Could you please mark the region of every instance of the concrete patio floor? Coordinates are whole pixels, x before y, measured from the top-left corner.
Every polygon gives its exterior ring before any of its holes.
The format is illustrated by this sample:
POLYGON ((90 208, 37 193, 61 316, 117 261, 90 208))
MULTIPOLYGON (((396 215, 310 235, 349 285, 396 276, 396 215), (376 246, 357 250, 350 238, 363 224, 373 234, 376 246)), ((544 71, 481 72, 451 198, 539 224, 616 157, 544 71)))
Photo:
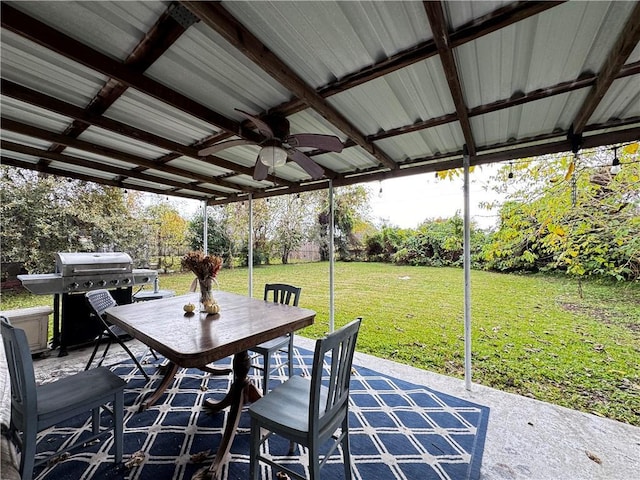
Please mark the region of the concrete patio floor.
MULTIPOLYGON (((515 480, 524 479, 547 480, 624 480, 640 478, 640 428, 603 418, 474 384, 469 392, 461 380, 356 352, 354 363, 384 374, 429 387, 438 391, 490 407, 489 421, 482 463, 481 480, 515 480)), ((91 350, 84 348, 71 350, 67 357, 58 357, 56 350, 47 357, 33 359, 37 381, 42 382, 82 370, 91 350)), ((114 346, 107 356, 106 365, 128 358, 120 347, 114 346)), ((142 355, 147 348, 133 339, 127 343, 137 355, 142 355)), ((295 345, 312 350, 314 342, 297 336, 295 345)))

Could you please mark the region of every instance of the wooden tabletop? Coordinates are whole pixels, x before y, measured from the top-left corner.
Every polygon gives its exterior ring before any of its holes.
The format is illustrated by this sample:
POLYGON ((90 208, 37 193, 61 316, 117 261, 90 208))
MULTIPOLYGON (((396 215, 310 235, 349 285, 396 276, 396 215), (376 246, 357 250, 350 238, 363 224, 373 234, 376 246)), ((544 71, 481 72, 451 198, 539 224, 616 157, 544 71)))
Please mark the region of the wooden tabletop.
POLYGON ((220 314, 208 315, 197 311, 190 315, 184 313, 183 306, 188 303, 193 303, 198 307, 199 294, 195 293, 168 298, 113 307, 106 311, 108 321, 120 327, 128 333, 182 367, 198 367, 248 349, 260 343, 300 329, 313 323, 316 313, 312 310, 289 306, 217 290, 214 295, 221 308, 220 314))

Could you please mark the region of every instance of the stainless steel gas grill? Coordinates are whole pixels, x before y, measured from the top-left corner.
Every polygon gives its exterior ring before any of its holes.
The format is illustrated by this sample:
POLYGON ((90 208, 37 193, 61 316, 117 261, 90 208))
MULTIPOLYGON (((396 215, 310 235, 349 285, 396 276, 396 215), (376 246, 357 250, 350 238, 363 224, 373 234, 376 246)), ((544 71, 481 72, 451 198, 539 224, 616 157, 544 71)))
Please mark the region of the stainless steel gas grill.
POLYGON ((67 347, 91 342, 101 330, 100 323, 94 319, 83 295, 88 291, 105 288, 110 290, 112 295, 120 305, 132 302, 132 287, 157 283, 157 271, 146 269, 134 269, 131 257, 126 253, 118 252, 96 253, 72 253, 62 252, 56 254, 56 262, 55 273, 47 274, 17 275, 24 287, 33 293, 43 295, 54 294, 54 318, 52 348, 60 347, 59 356, 67 355, 67 347))

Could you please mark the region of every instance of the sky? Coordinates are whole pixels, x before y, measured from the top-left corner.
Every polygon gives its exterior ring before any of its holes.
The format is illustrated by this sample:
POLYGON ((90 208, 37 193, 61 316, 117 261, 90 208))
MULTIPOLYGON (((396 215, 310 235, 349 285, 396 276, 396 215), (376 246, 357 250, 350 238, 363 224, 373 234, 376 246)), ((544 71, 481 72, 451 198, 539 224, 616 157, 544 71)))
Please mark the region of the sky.
MULTIPOLYGON (((402 228, 415 228, 426 219, 447 218, 454 216, 458 210, 463 216, 463 180, 461 176, 452 180, 446 179, 436 179, 434 173, 430 173, 363 184, 371 190, 371 214, 376 225, 385 224, 402 228)), ((478 204, 483 201, 501 200, 500 196, 484 188, 489 178, 501 165, 478 166, 470 175, 471 184, 470 193, 470 214, 480 228, 488 228, 496 226, 498 212, 479 209, 478 204)), ((201 206, 201 202, 197 201, 172 197, 170 201, 186 218, 190 218, 201 206)))
MULTIPOLYGON (((385 220, 386 224, 403 228, 415 228, 426 219, 447 218, 454 216, 457 211, 462 215, 464 211, 463 184, 462 176, 452 179, 436 179, 434 173, 429 173, 375 182, 368 184, 373 192, 371 203, 374 217, 379 220, 385 220)), ((502 199, 499 195, 483 187, 501 165, 486 165, 475 169, 470 175, 470 212, 472 219, 482 228, 496 227, 497 212, 480 209, 478 205, 484 201, 493 201, 502 199)))

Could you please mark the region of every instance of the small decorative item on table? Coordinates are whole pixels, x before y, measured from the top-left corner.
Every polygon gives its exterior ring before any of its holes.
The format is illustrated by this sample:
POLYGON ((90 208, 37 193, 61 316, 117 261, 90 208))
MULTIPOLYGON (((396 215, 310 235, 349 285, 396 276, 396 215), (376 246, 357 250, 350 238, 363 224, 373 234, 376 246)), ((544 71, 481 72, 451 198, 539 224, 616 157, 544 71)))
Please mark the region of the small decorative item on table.
POLYGON ((214 255, 205 255, 199 251, 193 251, 186 254, 182 259, 181 264, 183 268, 187 268, 196 275, 200 291, 200 297, 201 311, 207 311, 207 305, 215 303, 213 292, 213 286, 218 284, 216 278, 223 262, 222 258, 214 255))

